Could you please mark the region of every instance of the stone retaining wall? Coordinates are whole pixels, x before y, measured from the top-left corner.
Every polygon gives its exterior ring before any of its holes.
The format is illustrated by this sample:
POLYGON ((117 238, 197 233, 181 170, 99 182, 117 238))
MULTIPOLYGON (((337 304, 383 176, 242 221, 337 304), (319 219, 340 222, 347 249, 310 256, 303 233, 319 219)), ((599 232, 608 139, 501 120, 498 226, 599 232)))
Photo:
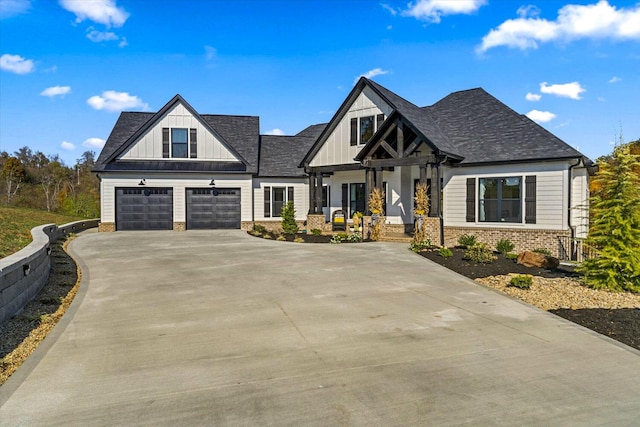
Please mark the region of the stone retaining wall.
POLYGON ((50 247, 51 243, 61 238, 66 238, 70 233, 82 231, 86 229, 97 227, 99 220, 94 219, 69 223, 59 227, 54 224, 49 224, 36 227, 31 230, 33 241, 29 245, 18 252, 7 257, 0 259, 0 324, 21 311, 24 306, 40 291, 48 279, 51 265, 50 255, 51 251, 50 247))

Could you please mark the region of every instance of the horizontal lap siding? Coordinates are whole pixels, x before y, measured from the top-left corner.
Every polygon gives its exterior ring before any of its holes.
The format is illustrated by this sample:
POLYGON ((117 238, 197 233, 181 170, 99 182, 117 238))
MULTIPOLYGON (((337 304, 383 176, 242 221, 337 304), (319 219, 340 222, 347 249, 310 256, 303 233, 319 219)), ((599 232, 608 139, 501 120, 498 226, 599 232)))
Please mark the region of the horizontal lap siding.
POLYGON ((589 187, 588 174, 586 168, 573 168, 572 193, 572 219, 571 217, 572 226, 576 227, 576 236, 580 238, 585 238, 588 231, 588 219, 589 197, 589 187))
MULTIPOLYGON (((560 162, 546 163, 460 168, 447 168, 444 173, 445 177, 445 186, 443 210, 445 226, 470 227, 513 227, 535 229, 562 230, 566 228, 566 214, 567 204, 564 199, 567 191, 566 176, 567 164, 560 162), (519 176, 523 177, 522 186, 524 192, 525 184, 525 176, 536 176, 536 224, 516 223, 480 223, 466 222, 466 178, 519 176)), ((524 193, 522 206, 524 219, 524 193)), ((478 189, 476 184, 476 194, 478 189)))

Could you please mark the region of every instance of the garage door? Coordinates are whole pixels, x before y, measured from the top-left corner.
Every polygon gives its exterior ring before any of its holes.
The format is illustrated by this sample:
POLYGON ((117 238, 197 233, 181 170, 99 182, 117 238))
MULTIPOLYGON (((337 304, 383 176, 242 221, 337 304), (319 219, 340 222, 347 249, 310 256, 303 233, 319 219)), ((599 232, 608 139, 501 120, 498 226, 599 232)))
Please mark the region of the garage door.
POLYGON ((241 224, 240 205, 240 188, 224 189, 198 188, 188 188, 186 194, 187 224, 187 229, 239 229, 241 224))
POLYGON ((173 229, 173 188, 116 188, 116 230, 169 230, 173 229))

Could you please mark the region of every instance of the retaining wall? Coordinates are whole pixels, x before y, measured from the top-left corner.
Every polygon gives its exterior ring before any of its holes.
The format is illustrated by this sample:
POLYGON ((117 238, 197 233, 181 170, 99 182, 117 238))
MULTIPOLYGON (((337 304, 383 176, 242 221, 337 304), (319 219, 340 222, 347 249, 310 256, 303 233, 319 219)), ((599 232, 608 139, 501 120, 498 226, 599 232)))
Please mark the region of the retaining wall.
POLYGON ((73 222, 60 226, 50 224, 34 227, 31 231, 33 240, 29 245, 18 252, 7 257, 0 259, 0 324, 21 311, 24 306, 40 291, 48 279, 51 266, 50 244, 61 238, 65 238, 71 233, 78 232, 98 226, 98 219, 73 222))

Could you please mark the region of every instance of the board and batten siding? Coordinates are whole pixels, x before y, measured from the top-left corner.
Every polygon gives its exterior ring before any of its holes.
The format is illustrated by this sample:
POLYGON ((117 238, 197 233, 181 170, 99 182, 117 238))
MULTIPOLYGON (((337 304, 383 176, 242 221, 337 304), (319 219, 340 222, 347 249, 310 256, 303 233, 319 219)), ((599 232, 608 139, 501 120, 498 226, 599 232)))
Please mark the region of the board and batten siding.
POLYGON ((178 104, 163 117, 136 142, 127 151, 121 155, 120 159, 133 160, 163 159, 162 132, 162 128, 177 128, 196 129, 197 133, 197 158, 171 159, 177 161, 217 160, 230 161, 238 161, 238 159, 195 117, 181 104, 178 104))
POLYGON ((146 186, 142 187, 138 185, 141 179, 140 175, 115 175, 111 174, 102 176, 101 183, 101 222, 106 223, 115 223, 116 218, 115 195, 115 189, 123 187, 136 188, 149 188, 158 187, 173 188, 173 222, 186 222, 186 188, 211 188, 209 184, 212 178, 215 179, 216 188, 220 189, 229 188, 241 188, 241 221, 252 221, 252 175, 209 175, 205 176, 188 174, 153 174, 145 175, 146 186))
POLYGON ((355 163, 354 158, 365 145, 350 146, 350 119, 355 118, 383 114, 387 117, 391 114, 392 108, 369 87, 365 87, 348 110, 346 114, 342 117, 334 130, 327 138, 323 145, 315 156, 310 162, 310 166, 320 166, 355 163))
POLYGON ((495 227, 533 229, 562 230, 568 229, 567 218, 567 208, 568 164, 564 162, 541 163, 450 168, 443 168, 444 176, 443 217, 445 226, 472 227, 495 227), (476 186, 475 222, 466 222, 466 202, 467 178, 511 177, 509 176, 522 176, 522 209, 523 223, 481 222, 477 221, 477 179, 476 186), (536 224, 524 224, 525 211, 524 198, 525 176, 536 176, 536 224))
POLYGON ((260 178, 253 181, 254 215, 255 221, 280 221, 282 217, 273 217, 265 218, 264 213, 264 187, 294 187, 294 207, 297 220, 306 220, 307 214, 309 210, 309 194, 307 178, 260 178))

